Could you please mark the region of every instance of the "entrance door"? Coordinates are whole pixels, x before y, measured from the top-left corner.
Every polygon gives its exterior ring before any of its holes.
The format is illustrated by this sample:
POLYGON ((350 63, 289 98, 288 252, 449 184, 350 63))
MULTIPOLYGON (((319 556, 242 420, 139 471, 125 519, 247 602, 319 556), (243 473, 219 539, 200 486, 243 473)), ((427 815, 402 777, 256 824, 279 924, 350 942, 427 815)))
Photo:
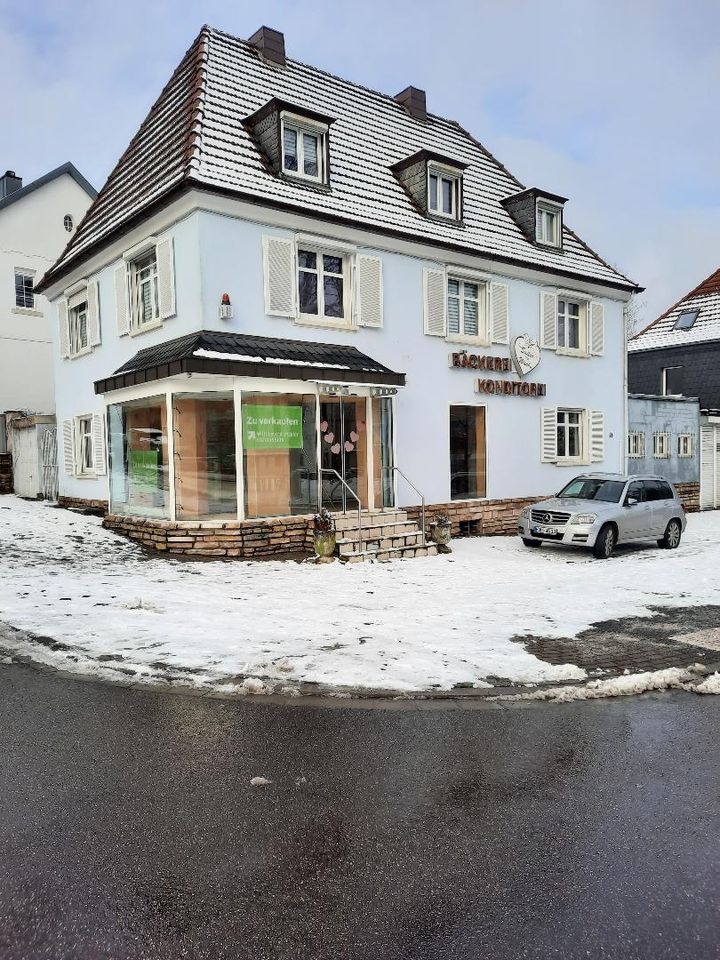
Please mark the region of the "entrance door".
MULTIPOLYGON (((368 496, 366 398, 323 396, 320 400, 320 439, 321 451, 320 462, 323 470, 335 470, 359 498, 363 508, 367 508, 368 496)), ((351 511, 357 508, 357 502, 337 476, 331 473, 322 473, 322 504, 332 511, 351 511)))
POLYGON ((720 428, 713 425, 702 425, 701 430, 701 480, 700 503, 701 509, 715 509, 720 507, 720 428))

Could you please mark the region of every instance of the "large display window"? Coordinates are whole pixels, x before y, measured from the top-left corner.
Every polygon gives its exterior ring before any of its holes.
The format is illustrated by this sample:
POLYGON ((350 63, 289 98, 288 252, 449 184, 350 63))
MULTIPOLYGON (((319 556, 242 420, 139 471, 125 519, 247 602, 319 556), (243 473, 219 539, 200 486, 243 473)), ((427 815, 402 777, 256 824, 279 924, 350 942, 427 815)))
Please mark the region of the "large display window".
POLYGON ((113 514, 144 516, 169 519, 169 483, 167 410, 165 396, 111 405, 108 409, 108 426, 110 469, 110 509, 113 514))
POLYGON ((295 394, 242 393, 242 414, 245 515, 248 519, 265 517, 308 514, 317 511, 317 455, 316 400, 315 395, 295 394))
POLYGON ((172 400, 174 440, 175 490, 176 520, 237 519, 235 424, 234 398, 231 391, 230 393, 174 394, 172 400))

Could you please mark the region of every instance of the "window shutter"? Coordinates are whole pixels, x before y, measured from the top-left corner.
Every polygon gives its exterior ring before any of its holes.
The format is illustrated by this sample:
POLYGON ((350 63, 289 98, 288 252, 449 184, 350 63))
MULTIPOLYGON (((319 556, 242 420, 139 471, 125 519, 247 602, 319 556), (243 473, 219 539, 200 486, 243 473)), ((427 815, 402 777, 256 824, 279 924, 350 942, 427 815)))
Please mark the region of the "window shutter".
POLYGON ((589 410, 590 451, 590 462, 595 463, 602 462, 605 458, 605 430, 604 415, 603 411, 589 410))
POLYGON ((69 357, 69 339, 68 316, 68 302, 66 298, 63 298, 58 301, 58 318, 59 340, 59 349, 61 357, 65 358, 69 357))
POLYGON ((88 318, 88 328, 89 342, 92 347, 99 345, 101 341, 100 330, 99 299, 98 283, 95 281, 89 281, 86 289, 88 318))
POLYGON ((125 262, 119 266, 115 268, 114 277, 118 336, 123 336, 129 334, 129 308, 128 287, 127 268, 125 262))
POLYGON ((383 282, 382 263, 381 259, 365 255, 358 255, 356 259, 357 322, 359 326, 378 328, 383 327, 383 282))
POLYGON ((75 437, 74 422, 71 420, 63 420, 63 445, 64 467, 65 473, 70 476, 74 476, 76 471, 75 466, 75 437))
POLYGON ((296 317, 295 299, 295 246, 293 240, 271 236, 263 236, 263 245, 265 310, 268 316, 296 317))
POLYGON ((543 348, 554 350, 557 348, 557 298, 556 294, 545 291, 540 291, 540 341, 543 348))
POLYGON ((158 302, 160 319, 164 320, 176 315, 176 301, 173 239, 169 237, 158 241, 156 245, 156 256, 158 283, 158 302))
POLYGON ((509 338, 508 285, 501 283, 491 282, 490 287, 490 339, 492 343, 508 344, 509 338))
POLYGON ((105 441, 104 418, 96 413, 92 418, 93 459, 94 472, 98 475, 102 475, 106 474, 106 452, 105 441))
POLYGON ((602 303, 593 300, 589 305, 589 334, 590 354, 596 356, 604 355, 604 307, 602 303))
POLYGON ((424 290, 424 330, 425 334, 442 337, 446 336, 446 310, 447 304, 446 275, 445 270, 424 268, 423 274, 424 290))
POLYGON ((547 463, 557 462, 557 408, 551 407, 546 407, 541 409, 541 461, 547 463))

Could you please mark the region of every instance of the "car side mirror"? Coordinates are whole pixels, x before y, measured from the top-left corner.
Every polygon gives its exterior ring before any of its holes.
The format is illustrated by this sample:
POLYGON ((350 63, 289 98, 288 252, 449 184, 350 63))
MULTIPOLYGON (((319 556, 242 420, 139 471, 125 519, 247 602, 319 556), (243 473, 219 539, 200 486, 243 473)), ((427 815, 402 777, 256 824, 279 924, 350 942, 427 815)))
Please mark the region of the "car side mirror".
POLYGON ((639 502, 638 498, 630 496, 626 497, 625 506, 629 507, 636 506, 639 502))

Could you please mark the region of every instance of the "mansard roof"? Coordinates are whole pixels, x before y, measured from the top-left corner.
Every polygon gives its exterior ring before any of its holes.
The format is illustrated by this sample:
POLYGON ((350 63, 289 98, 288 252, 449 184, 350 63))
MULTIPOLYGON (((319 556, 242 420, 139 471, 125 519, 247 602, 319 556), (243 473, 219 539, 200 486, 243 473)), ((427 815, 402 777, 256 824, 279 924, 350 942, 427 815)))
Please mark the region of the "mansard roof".
POLYGON ((41 290, 182 191, 195 187, 263 205, 511 264, 525 266, 626 291, 637 289, 636 284, 608 264, 565 226, 562 250, 537 245, 526 238, 501 202, 525 188, 486 148, 457 123, 428 113, 426 120, 413 116, 393 98, 350 82, 289 58, 284 65, 266 60, 252 43, 204 26, 117 164, 59 260, 42 281, 41 290), (329 131, 330 189, 317 190, 271 171, 246 121, 274 98, 335 119, 329 131), (395 177, 391 168, 419 151, 453 157, 464 166, 463 223, 438 221, 423 215, 395 177))
POLYGON ((718 269, 631 340, 627 348, 632 352, 688 345, 696 343, 720 340, 720 269, 718 269), (675 329, 679 316, 696 311, 697 315, 689 329, 675 329))

